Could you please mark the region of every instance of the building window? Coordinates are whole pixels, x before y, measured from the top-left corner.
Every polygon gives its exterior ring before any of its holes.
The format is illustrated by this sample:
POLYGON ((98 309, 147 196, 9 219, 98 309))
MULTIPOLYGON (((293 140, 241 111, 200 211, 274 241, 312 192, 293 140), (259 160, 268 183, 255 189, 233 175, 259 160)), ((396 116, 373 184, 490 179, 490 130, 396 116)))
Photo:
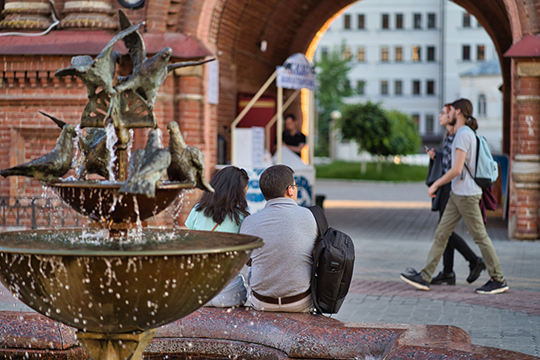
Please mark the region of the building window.
POLYGON ((403 60, 403 48, 400 46, 396 46, 395 49, 395 61, 398 62, 402 62, 403 60))
POLYGON ((381 50, 381 61, 384 62, 388 62, 389 60, 389 48, 387 47, 382 47, 381 50))
POLYGON ((351 89, 350 81, 349 79, 345 79, 343 85, 344 83, 344 88, 348 90, 351 89))
POLYGON ((358 95, 364 95, 365 93, 365 86, 366 82, 363 80, 358 80, 357 83, 356 91, 358 95))
POLYGON ((422 14, 418 13, 414 13, 416 14, 413 14, 413 25, 414 29, 422 29, 422 14))
POLYGON ((470 46, 468 45, 463 45, 462 48, 462 60, 465 61, 470 61, 470 46))
POLYGON ((415 62, 420 62, 421 60, 421 50, 420 46, 416 45, 415 44, 412 48, 412 61, 415 62))
POLYGON ((433 46, 428 46, 427 49, 427 61, 433 62, 434 60, 435 62, 435 47, 433 46))
POLYGON ((366 61, 365 60, 365 48, 363 47, 359 47, 357 51, 357 61, 362 62, 366 61))
POLYGON ((417 128, 419 127, 419 123, 420 115, 415 113, 411 115, 412 121, 416 124, 417 128))
POLYGON ((382 14, 382 21, 381 25, 382 29, 389 29, 389 14, 382 14))
POLYGON ((486 116, 487 114, 487 108, 486 99, 485 95, 481 94, 478 98, 478 114, 481 116, 486 116))
POLYGON ((402 81, 400 80, 396 80, 394 84, 394 92, 396 96, 401 96, 403 92, 402 91, 402 81))
POLYGON ((351 29, 351 16, 349 14, 345 14, 344 17, 344 29, 348 30, 351 29))
POLYGON ((363 14, 358 14, 358 29, 361 30, 365 29, 365 15, 363 14))
POLYGON ((343 59, 348 61, 349 60, 352 58, 352 55, 350 46, 345 46, 343 49, 343 59))
POLYGON ((388 81, 384 80, 381 81, 381 85, 380 92, 381 90, 381 95, 388 95, 388 81))
POLYGON ((464 13, 463 16, 463 23, 462 21, 463 28, 470 28, 471 26, 471 15, 468 13, 464 13))
POLYGON ((413 80, 412 85, 412 91, 413 95, 420 95, 421 91, 421 84, 420 80, 413 80))
POLYGON ((427 28, 430 29, 435 29, 436 27, 436 14, 434 13, 428 13, 428 17, 427 28))
POLYGON ((426 94, 429 95, 434 95, 435 93, 435 81, 433 80, 427 80, 426 83, 426 94))
POLYGON ((425 119, 425 130, 426 134, 433 134, 434 130, 434 115, 432 114, 426 114, 425 119))
POLYGON ((327 59, 328 57, 328 47, 324 46, 322 47, 321 48, 321 59, 327 59))
POLYGON ((478 45, 477 48, 477 61, 481 61, 485 60, 485 46, 483 45, 478 45))
POLYGON ((396 29, 403 29, 403 14, 396 14, 395 21, 396 19, 396 23, 395 25, 396 29))

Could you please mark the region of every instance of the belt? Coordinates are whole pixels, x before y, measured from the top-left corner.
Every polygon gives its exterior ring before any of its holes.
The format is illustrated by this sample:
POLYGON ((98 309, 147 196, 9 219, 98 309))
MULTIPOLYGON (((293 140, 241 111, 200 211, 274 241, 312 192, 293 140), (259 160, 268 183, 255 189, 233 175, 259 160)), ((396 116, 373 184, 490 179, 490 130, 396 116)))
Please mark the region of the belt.
POLYGON ((259 300, 264 302, 266 303, 282 305, 287 304, 293 303, 297 301, 301 300, 307 297, 310 293, 310 289, 309 287, 306 291, 300 294, 288 297, 275 298, 266 296, 259 294, 253 290, 252 291, 253 296, 259 300))

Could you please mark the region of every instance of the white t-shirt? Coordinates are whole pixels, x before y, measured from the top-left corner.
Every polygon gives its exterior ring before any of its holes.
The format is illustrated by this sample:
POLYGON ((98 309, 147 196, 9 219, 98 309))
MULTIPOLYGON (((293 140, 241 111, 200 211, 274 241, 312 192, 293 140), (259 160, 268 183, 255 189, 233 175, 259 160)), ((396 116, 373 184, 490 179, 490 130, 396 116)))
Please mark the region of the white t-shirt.
MULTIPOLYGON (((472 174, 475 172, 476 158, 476 136, 473 130, 467 126, 463 126, 456 132, 452 146, 452 166, 454 165, 456 154, 456 150, 459 149, 466 153, 465 163, 472 174)), ((465 196, 480 195, 482 194, 482 189, 475 183, 474 179, 464 165, 462 173, 452 180, 452 191, 457 195, 465 196)))

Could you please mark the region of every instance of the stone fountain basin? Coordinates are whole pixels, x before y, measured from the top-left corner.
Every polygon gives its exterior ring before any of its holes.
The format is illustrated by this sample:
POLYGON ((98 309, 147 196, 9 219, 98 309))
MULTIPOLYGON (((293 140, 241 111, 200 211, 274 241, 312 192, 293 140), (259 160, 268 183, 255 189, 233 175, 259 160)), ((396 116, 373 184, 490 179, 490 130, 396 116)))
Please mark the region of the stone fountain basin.
POLYGON ((123 186, 125 182, 89 181, 61 181, 47 184, 72 208, 79 213, 99 222, 130 223, 141 221, 156 215, 173 203, 183 190, 194 188, 195 184, 190 182, 163 182, 157 185, 155 197, 151 198, 141 194, 136 195, 119 193, 119 189, 123 186))
POLYGON ((239 234, 178 230, 144 230, 144 242, 103 241, 98 234, 79 229, 65 229, 0 233, 0 280, 16 296, 26 304, 45 316, 84 331, 109 334, 145 331, 181 318, 199 308, 219 292, 240 270, 247 260, 252 250, 263 245, 261 238, 239 234))

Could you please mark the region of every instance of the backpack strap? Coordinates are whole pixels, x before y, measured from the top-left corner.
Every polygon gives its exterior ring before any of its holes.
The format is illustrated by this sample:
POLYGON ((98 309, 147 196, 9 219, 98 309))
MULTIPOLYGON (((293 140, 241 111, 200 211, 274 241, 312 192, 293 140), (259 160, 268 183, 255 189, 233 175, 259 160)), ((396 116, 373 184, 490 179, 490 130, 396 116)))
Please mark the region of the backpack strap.
POLYGON ((314 205, 316 206, 311 206, 307 208, 311 211, 315 218, 320 236, 322 237, 326 232, 328 229, 328 222, 323 210, 321 207, 314 205))
POLYGON ((311 294, 314 305, 318 314, 322 314, 323 313, 318 303, 316 294, 317 284, 316 269, 318 265, 319 260, 324 249, 324 246, 317 246, 321 241, 323 236, 328 229, 328 222, 322 208, 318 206, 312 206, 308 208, 314 216, 317 224, 318 230, 318 235, 313 251, 313 262, 311 272, 311 294))
MULTIPOLYGON (((477 131, 470 129, 474 132, 476 140, 476 147, 475 168, 475 176, 476 174, 476 169, 478 165, 479 153, 480 141, 476 132, 477 131)), ((466 163, 464 163, 464 165, 470 175, 473 179, 474 180, 475 178, 470 171, 466 163)))

